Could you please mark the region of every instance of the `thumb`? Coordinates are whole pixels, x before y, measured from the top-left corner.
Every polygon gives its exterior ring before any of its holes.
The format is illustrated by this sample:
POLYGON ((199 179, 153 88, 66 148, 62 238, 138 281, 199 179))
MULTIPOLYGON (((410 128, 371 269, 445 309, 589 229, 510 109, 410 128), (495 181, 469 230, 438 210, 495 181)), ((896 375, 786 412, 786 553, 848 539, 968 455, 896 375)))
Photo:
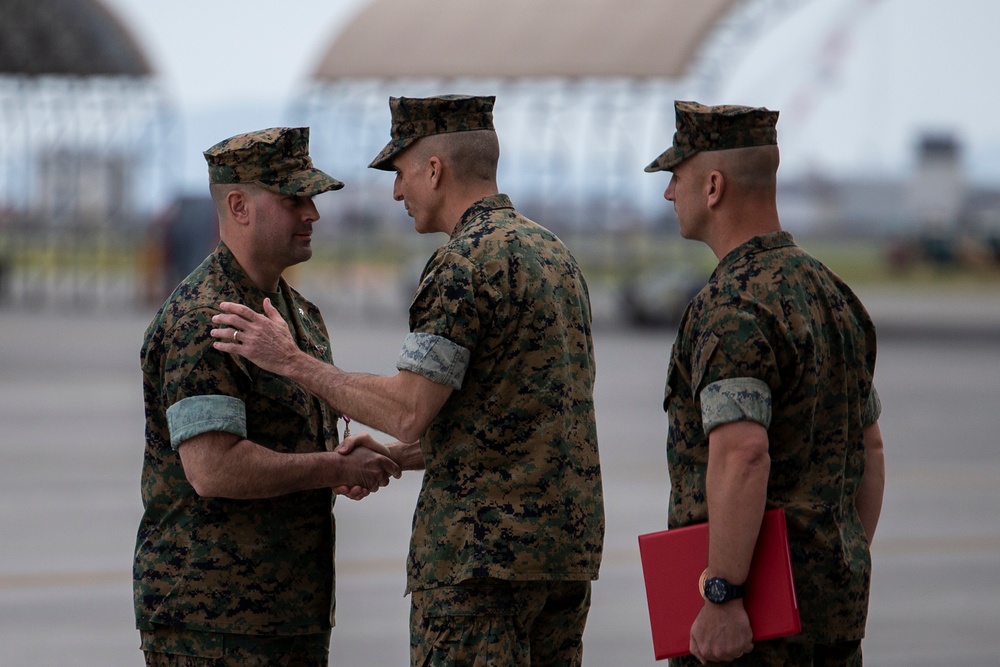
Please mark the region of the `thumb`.
POLYGON ((336 449, 337 453, 344 455, 350 454, 355 448, 358 441, 358 436, 353 437, 349 437, 342 441, 336 449))

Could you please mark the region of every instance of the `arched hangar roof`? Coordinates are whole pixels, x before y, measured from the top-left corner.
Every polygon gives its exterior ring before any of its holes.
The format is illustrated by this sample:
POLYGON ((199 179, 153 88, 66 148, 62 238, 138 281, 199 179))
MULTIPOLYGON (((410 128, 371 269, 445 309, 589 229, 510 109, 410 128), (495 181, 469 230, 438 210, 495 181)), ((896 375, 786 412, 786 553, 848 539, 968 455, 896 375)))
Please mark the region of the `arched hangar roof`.
POLYGON ((119 20, 97 0, 1 0, 0 5, 0 74, 80 76, 124 76, 145 77, 153 74, 150 64, 134 38, 119 20))
POLYGON ((736 5, 738 0, 441 0, 428 3, 411 0, 374 0, 334 39, 312 76, 316 80, 427 78, 560 78, 613 77, 682 79, 704 39, 720 19, 736 5))

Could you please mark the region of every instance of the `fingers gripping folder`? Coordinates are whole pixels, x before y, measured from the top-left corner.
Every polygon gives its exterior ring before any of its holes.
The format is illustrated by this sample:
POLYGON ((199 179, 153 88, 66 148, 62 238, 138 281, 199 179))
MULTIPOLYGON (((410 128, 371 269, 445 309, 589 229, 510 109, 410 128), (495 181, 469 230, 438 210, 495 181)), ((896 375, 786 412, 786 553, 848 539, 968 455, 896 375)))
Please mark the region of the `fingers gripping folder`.
MULTIPOLYGON (((697 585, 708 561, 708 523, 702 523, 689 526, 640 535, 638 539, 649 612, 655 659, 660 660, 689 654, 690 630, 704 602, 697 585)), ((765 512, 746 583, 745 607, 749 617, 755 642, 797 634, 802 631, 794 584, 784 510, 779 508, 765 512)))

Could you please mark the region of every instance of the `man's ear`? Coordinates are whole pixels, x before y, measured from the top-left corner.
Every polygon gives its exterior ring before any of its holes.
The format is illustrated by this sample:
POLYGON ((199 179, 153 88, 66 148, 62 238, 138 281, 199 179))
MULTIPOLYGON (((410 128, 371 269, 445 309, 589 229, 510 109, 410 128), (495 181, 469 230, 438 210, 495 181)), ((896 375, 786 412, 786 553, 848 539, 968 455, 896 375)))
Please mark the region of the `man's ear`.
POLYGON ((444 163, 438 156, 432 155, 428 160, 430 184, 432 189, 437 189, 441 184, 443 175, 444 163))
POLYGON ((722 200, 725 190, 725 178, 723 173, 717 170, 711 170, 707 176, 705 189, 706 199, 706 205, 710 208, 717 206, 722 200))
POLYGON ((252 202, 249 193, 240 188, 236 188, 227 193, 225 203, 231 219, 240 224, 249 224, 251 214, 252 202))

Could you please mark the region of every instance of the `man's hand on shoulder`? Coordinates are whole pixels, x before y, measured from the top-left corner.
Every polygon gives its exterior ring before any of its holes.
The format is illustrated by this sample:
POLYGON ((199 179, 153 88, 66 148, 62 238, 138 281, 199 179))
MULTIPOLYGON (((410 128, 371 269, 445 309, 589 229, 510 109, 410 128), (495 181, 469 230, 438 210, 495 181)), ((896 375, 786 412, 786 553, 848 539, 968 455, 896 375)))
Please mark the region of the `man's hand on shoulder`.
POLYGON ((264 314, 258 314, 248 307, 240 304, 225 302, 220 303, 219 307, 223 312, 214 316, 212 320, 214 324, 228 327, 212 329, 210 333, 216 340, 213 345, 219 351, 241 355, 259 367, 274 373, 287 374, 289 368, 300 351, 288 326, 269 299, 264 300, 264 314))

